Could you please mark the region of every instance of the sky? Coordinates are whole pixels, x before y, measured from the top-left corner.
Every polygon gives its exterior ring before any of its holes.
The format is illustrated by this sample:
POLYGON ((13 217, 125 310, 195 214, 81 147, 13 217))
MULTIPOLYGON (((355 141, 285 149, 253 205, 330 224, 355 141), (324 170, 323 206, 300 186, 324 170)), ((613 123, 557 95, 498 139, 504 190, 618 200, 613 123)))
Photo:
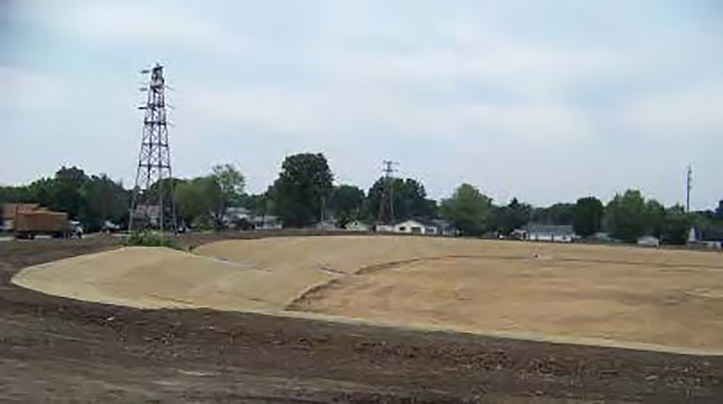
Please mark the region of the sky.
POLYGON ((502 204, 514 197, 539 206, 594 195, 606 201, 628 188, 640 188, 646 196, 671 204, 685 201, 686 165, 691 164, 694 172, 692 208, 712 208, 723 196, 721 169, 723 146, 723 4, 716 0, 547 0, 306 0, 203 0, 0 0, 0 184, 21 184, 53 173, 62 165, 76 165, 91 173, 106 173, 130 187, 133 183, 142 127, 142 69, 159 62, 165 66, 171 117, 170 139, 175 176, 190 177, 206 174, 214 164, 233 163, 245 174, 249 192, 263 191, 277 177, 283 157, 296 152, 324 152, 338 181, 368 188, 380 175, 384 158, 400 162, 398 175, 422 180, 432 198, 448 197, 461 182, 469 182, 502 204))

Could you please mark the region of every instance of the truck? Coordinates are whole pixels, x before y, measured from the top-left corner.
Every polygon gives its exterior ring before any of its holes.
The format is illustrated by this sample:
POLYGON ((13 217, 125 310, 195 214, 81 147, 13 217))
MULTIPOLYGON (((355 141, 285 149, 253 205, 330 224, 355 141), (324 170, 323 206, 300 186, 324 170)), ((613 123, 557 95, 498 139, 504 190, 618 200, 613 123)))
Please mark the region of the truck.
POLYGON ((40 209, 41 210, 23 211, 16 214, 14 222, 14 231, 16 239, 33 239, 38 235, 49 235, 55 238, 71 238, 75 236, 81 237, 83 231, 69 221, 67 213, 60 212, 56 212, 40 209))

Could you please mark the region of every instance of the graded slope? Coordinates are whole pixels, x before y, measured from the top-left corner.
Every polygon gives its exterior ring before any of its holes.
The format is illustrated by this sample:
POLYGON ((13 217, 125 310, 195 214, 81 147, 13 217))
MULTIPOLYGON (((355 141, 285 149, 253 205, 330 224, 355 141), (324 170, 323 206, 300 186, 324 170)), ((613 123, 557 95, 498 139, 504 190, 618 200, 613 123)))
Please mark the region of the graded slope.
POLYGON ((278 310, 310 287, 331 280, 331 275, 322 272, 300 271, 292 279, 279 272, 264 271, 248 266, 160 247, 128 247, 121 249, 70 258, 24 269, 11 280, 14 284, 45 293, 83 300, 142 308, 213 308, 223 310, 278 310))
POLYGON ((234 261, 247 260, 270 270, 285 270, 291 275, 294 269, 324 268, 349 275, 337 277, 327 284, 311 290, 287 306, 289 310, 364 319, 395 324, 425 325, 471 332, 602 339, 702 349, 723 349, 723 259, 723 255, 714 253, 615 246, 574 245, 413 237, 307 237, 218 242, 201 247, 197 252, 234 261))

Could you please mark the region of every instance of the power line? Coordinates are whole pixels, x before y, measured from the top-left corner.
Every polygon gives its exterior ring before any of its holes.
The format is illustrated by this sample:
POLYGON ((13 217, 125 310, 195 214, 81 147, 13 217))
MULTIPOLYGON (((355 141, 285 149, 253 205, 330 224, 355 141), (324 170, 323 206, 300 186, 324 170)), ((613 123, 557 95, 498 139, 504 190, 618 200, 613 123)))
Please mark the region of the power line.
POLYGON ((693 174, 692 168, 690 164, 687 166, 686 185, 686 212, 690 214, 690 201, 692 188, 693 174))
POLYGON ((158 228, 162 233, 168 223, 174 231, 177 231, 175 205, 173 199, 173 185, 170 148, 168 136, 167 107, 165 100, 165 92, 167 88, 163 74, 163 66, 157 64, 153 68, 141 70, 141 74, 150 74, 150 80, 142 90, 147 94, 146 103, 137 109, 144 110, 143 131, 129 221, 129 230, 158 228), (167 195, 169 200, 165 200, 167 195))
POLYGON ((394 167, 400 163, 390 160, 383 160, 383 174, 384 188, 380 202, 378 217, 378 221, 381 223, 393 223, 395 219, 394 214, 394 197, 393 193, 394 173, 398 170, 394 167), (385 218, 385 211, 389 214, 385 218))

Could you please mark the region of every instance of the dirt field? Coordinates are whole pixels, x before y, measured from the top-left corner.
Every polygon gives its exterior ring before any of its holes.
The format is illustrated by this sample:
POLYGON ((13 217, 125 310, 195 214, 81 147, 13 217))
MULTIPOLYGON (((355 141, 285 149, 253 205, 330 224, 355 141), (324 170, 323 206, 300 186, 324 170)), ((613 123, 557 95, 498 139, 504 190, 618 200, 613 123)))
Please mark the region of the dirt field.
MULTIPOLYGON (((0 402, 212 402, 293 403, 349 402, 426 403, 478 402, 491 403, 720 403, 723 396, 723 358, 716 356, 692 356, 648 351, 538 342, 455 333, 420 331, 236 312, 205 310, 148 310, 93 303, 46 295, 9 284, 10 278, 22 268, 80 254, 118 248, 118 239, 87 239, 82 241, 0 242, 0 402)), ((187 239, 188 245, 198 245, 227 235, 187 239)), ((315 303, 309 293, 298 302, 315 303)), ((368 269, 364 276, 385 273, 368 269)), ((259 237, 268 235, 249 233, 241 237, 259 237)))
POLYGON ((582 245, 544 244, 414 237, 342 237, 304 237, 222 241, 201 246, 192 254, 160 248, 129 248, 50 263, 25 270, 14 278, 13 283, 46 293, 92 301, 144 308, 205 308, 276 313, 299 311, 371 320, 390 324, 438 327, 476 333, 527 336, 604 344, 597 339, 723 352, 723 255, 712 253, 582 245))

